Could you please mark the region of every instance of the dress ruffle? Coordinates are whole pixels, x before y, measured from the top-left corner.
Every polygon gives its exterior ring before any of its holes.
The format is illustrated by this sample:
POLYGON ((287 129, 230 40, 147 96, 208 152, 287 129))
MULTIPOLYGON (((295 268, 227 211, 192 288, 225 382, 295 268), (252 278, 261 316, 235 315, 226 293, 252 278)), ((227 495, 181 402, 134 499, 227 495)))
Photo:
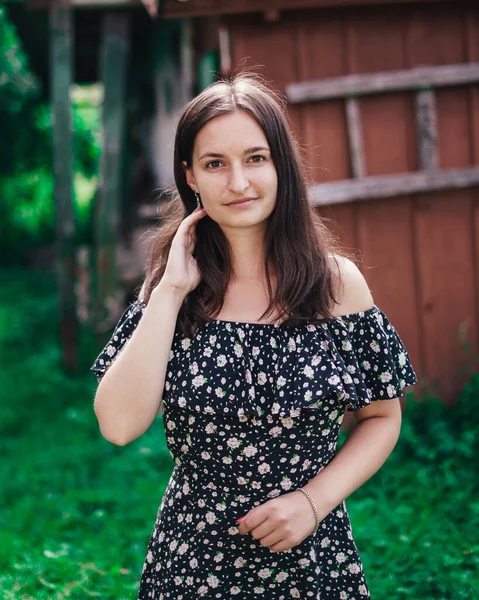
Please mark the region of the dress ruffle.
POLYGON ((130 338, 139 322, 146 306, 140 299, 131 304, 122 314, 117 323, 109 341, 98 356, 90 369, 96 374, 98 382, 100 381, 108 368, 118 356, 126 343, 130 338))
MULTIPOLYGON (((417 379, 402 341, 386 316, 376 305, 369 310, 342 316, 317 325, 303 325, 287 328, 274 324, 245 323, 213 320, 197 331, 191 338, 175 333, 168 363, 163 400, 166 405, 192 411, 241 417, 245 415, 261 416, 271 414, 280 417, 294 416, 305 409, 316 409, 327 403, 349 411, 361 409, 375 401, 400 397, 405 387, 416 383, 417 379)), ((142 301, 136 301, 122 315, 110 340, 91 367, 99 379, 117 356, 141 319, 145 306, 142 301)))

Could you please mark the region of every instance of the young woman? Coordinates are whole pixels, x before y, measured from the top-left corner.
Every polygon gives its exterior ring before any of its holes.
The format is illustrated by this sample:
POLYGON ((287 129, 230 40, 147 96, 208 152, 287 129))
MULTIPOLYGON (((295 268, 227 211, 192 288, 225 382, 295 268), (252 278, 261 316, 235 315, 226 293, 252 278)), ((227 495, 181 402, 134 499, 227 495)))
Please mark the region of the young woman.
POLYGON ((353 600, 370 597, 344 500, 378 470, 396 445, 401 425, 400 395, 416 378, 404 346, 384 313, 376 306, 359 268, 335 250, 329 232, 308 203, 304 170, 284 114, 284 101, 252 75, 239 75, 230 80, 216 82, 189 103, 180 116, 175 139, 174 166, 177 194, 171 205, 177 214, 159 234, 140 296, 121 316, 111 339, 92 366, 100 381, 95 399, 95 410, 103 437, 118 445, 128 444, 146 431, 159 412, 163 417, 168 446, 175 465, 150 538, 139 589, 138 599, 257 598, 272 600, 298 598, 353 600), (354 411, 356 425, 341 449, 336 451, 339 432, 345 410, 354 411))

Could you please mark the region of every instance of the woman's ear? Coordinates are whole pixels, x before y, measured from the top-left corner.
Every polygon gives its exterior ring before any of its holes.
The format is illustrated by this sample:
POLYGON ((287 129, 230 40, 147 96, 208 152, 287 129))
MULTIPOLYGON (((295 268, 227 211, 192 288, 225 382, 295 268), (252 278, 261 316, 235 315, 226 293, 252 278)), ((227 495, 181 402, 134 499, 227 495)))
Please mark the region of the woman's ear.
POLYGON ((189 168, 186 162, 187 161, 182 161, 182 165, 184 170, 187 183, 190 188, 194 191, 196 191, 196 185, 193 174, 191 168, 189 168))

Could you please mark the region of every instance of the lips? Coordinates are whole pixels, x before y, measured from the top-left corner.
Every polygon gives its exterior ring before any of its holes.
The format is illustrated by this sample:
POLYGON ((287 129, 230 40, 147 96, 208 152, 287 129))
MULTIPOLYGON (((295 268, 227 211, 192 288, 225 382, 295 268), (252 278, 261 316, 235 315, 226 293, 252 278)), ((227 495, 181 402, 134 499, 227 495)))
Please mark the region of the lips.
POLYGON ((228 207, 230 205, 233 205, 245 203, 249 201, 255 200, 258 198, 252 197, 246 197, 248 198, 244 198, 232 201, 232 202, 227 203, 228 207))

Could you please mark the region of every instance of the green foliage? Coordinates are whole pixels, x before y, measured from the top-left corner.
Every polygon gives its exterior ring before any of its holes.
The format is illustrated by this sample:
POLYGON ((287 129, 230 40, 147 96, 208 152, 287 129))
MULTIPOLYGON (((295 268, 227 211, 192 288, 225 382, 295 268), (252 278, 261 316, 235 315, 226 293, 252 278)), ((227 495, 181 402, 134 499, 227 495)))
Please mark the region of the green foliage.
MULTIPOLYGON (((30 71, 27 59, 13 25, 9 21, 5 8, 0 5, 0 132, 0 254, 3 264, 17 264, 22 262, 29 251, 41 245, 54 243, 55 237, 55 218, 51 108, 41 100, 41 83, 30 71)), ((74 184, 76 193, 75 208, 79 230, 78 241, 84 241, 90 237, 91 209, 96 181, 100 151, 99 132, 100 128, 98 107, 83 105, 73 107, 74 145, 74 184)))
MULTIPOLYGON (((96 380, 90 372, 74 380, 64 376, 59 364, 57 303, 53 275, 3 270, 0 291, 0 387, 3 396, 0 405, 0 478, 2 485, 0 516, 0 588, 2 599, 51 600, 98 598, 105 600, 126 600, 135 598, 146 546, 173 464, 168 452, 160 418, 140 439, 125 447, 115 447, 101 438, 92 408, 96 380)), ((347 501, 355 538, 363 561, 373 600, 471 600, 479 586, 479 545, 477 539, 479 512, 477 471, 479 375, 475 375, 464 391, 455 410, 447 409, 434 397, 422 403, 410 401, 405 412, 400 440, 384 467, 347 501)), ((85 371, 97 354, 91 339, 82 340, 85 371)))

